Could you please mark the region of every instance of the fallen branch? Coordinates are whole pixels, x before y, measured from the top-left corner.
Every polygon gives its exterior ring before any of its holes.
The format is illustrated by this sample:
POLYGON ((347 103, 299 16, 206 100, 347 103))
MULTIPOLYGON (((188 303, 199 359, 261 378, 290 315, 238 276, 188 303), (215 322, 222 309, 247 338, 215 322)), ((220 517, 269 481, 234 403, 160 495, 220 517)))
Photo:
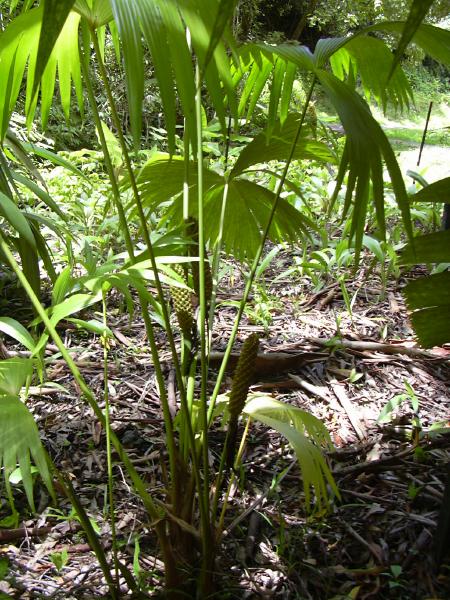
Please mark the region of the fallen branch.
POLYGON ((30 537, 40 537, 56 533, 60 536, 79 531, 81 529, 81 525, 75 522, 70 524, 70 529, 66 531, 61 531, 61 524, 52 527, 48 526, 40 527, 23 527, 12 529, 0 529, 0 544, 4 544, 13 541, 30 537))
POLYGON ((322 338, 308 337, 308 341, 317 345, 334 348, 342 348, 362 352, 366 351, 375 352, 379 352, 387 354, 399 354, 408 356, 412 358, 417 358, 438 361, 448 361, 447 357, 438 356, 430 352, 416 348, 412 348, 399 344, 393 344, 363 341, 358 341, 339 339, 333 339, 333 340, 322 338))

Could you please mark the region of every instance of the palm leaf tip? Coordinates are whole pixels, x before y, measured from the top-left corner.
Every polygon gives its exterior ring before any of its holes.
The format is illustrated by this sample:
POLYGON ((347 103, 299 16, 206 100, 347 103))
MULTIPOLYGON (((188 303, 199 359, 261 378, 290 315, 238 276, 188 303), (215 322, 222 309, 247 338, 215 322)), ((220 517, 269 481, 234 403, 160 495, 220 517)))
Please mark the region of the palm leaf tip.
POLYGON ((324 424, 314 416, 298 408, 283 403, 265 395, 253 394, 244 408, 244 412, 253 418, 276 430, 288 439, 296 454, 302 474, 306 507, 308 511, 312 511, 313 505, 311 490, 314 491, 316 508, 321 510, 329 504, 330 490, 339 499, 339 492, 322 450, 332 448, 331 438, 324 424))
POLYGON ((47 463, 46 454, 41 442, 36 424, 28 408, 15 395, 4 394, 0 396, 0 421, 2 425, 0 432, 0 467, 4 468, 5 487, 10 490, 9 476, 19 465, 21 472, 22 480, 28 502, 33 511, 35 510, 33 495, 33 483, 31 465, 32 458, 50 494, 54 497, 54 492, 50 473, 47 463))

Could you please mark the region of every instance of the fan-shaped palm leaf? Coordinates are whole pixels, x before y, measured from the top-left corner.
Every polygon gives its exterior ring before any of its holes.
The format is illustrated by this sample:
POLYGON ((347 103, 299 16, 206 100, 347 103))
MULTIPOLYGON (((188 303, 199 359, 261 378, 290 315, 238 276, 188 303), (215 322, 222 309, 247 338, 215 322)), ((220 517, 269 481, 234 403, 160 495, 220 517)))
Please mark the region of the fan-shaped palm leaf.
MULTIPOLYGON (((36 67, 39 44, 39 33, 41 29, 43 10, 42 6, 20 15, 14 19, 0 36, 0 105, 1 125, 0 136, 4 138, 9 122, 9 118, 14 108, 20 91, 26 67, 28 63, 28 72, 26 98, 26 106, 29 123, 33 118, 37 102, 36 96, 33 92, 33 80, 36 67)), ((71 12, 68 18, 48 60, 41 79, 40 86, 43 124, 45 125, 54 92, 56 74, 58 70, 61 99, 67 118, 69 114, 71 92, 70 83, 73 79, 80 107, 83 106, 82 88, 78 54, 78 28, 79 16, 71 12)))
MULTIPOLYGON (((282 127, 278 123, 269 142, 264 134, 257 136, 243 151, 229 177, 223 236, 224 249, 241 259, 254 256, 274 203, 275 195, 263 187, 243 177, 243 171, 251 165, 287 156, 299 118, 294 114, 282 127)), ((164 221, 170 221, 175 225, 183 220, 182 193, 186 173, 183 159, 164 155, 156 155, 137 173, 137 182, 145 207, 152 212, 162 211, 164 221)), ((213 246, 219 233, 219 224, 226 178, 204 167, 203 176, 205 223, 205 237, 213 246)), ((275 242, 297 240, 307 235, 307 231, 314 228, 313 223, 283 199, 280 199, 269 234, 270 239, 275 242)), ((295 152, 295 159, 310 159, 326 162, 335 162, 335 157, 324 144, 302 137, 295 152)), ((193 162, 189 166, 190 215, 197 216, 197 164, 193 162)))
MULTIPOLYGON (((296 113, 291 113, 282 125, 278 120, 270 132, 262 132, 243 148, 231 172, 231 177, 237 177, 250 166, 275 160, 281 161, 287 160, 290 154, 292 143, 297 131, 301 116, 296 113)), ((313 160, 328 163, 337 163, 337 158, 330 148, 323 143, 312 139, 310 129, 303 127, 301 136, 296 145, 293 156, 293 160, 313 160)))
POLYGON ((404 72, 401 68, 397 68, 389 80, 389 77, 393 63, 392 53, 383 41, 373 37, 357 35, 349 40, 345 38, 341 48, 331 54, 330 61, 334 74, 343 81, 348 75, 356 81, 356 74, 360 75, 362 85, 368 101, 373 97, 386 110, 388 103, 401 109, 409 106, 413 96, 412 90, 404 72))
MULTIPOLYGON (((192 53, 186 34, 186 25, 189 29, 193 48, 205 77, 211 99, 225 131, 225 97, 233 112, 236 106, 227 53, 223 39, 231 44, 231 36, 225 36, 227 20, 222 13, 222 0, 179 2, 172 0, 78 0, 62 26, 68 3, 57 2, 65 7, 64 11, 57 9, 60 19, 54 20, 49 13, 53 0, 48 0, 43 5, 18 16, 0 36, 0 115, 2 123, 0 134, 4 136, 9 118, 16 102, 27 64, 28 69, 26 105, 28 122, 33 119, 36 107, 38 86, 41 93, 41 119, 45 126, 53 96, 57 72, 62 105, 68 119, 70 109, 71 85, 73 81, 80 109, 83 103, 78 44, 78 28, 81 17, 92 30, 103 27, 112 17, 111 31, 118 30, 121 41, 126 73, 130 115, 134 137, 138 141, 141 130, 144 71, 142 36, 147 43, 151 53, 165 114, 170 152, 175 150, 176 89, 181 101, 188 127, 195 131, 194 96, 196 91, 192 53)), ((89 53, 88 46, 83 52, 89 53)))
MULTIPOLYGON (((439 27, 428 24, 421 24, 416 30, 412 42, 420 47, 435 60, 444 64, 450 64, 450 31, 439 27)), ((366 28, 363 32, 380 31, 391 32, 401 34, 404 27, 404 22, 383 22, 366 28)))

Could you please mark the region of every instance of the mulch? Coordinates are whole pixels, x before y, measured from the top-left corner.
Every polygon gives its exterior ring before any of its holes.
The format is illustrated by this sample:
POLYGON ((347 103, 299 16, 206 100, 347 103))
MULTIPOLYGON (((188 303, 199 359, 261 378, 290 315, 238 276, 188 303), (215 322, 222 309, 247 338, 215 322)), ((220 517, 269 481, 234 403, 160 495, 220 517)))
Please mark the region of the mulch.
MULTIPOLYGON (((450 597, 450 560, 445 548, 439 550, 443 501, 449 461, 450 437, 450 347, 421 350, 414 340, 401 294, 405 279, 390 280, 385 290, 379 277, 362 269, 346 287, 351 298, 356 294, 351 315, 347 311, 340 287, 331 280, 320 289, 312 289, 311 283, 292 276, 272 283, 272 279, 291 264, 291 255, 285 252, 260 284, 267 300, 265 318, 257 322, 244 318, 235 350, 251 331, 260 332, 262 350, 272 361, 258 372, 252 390, 270 395, 314 414, 326 424, 336 448, 328 457, 341 497, 331 498, 328 512, 306 514, 301 475, 290 447, 277 433, 253 424, 243 460, 243 474, 233 493, 217 568, 220 598, 276 598, 317 600, 372 599, 444 599, 450 597), (383 424, 376 421, 387 402, 402 394, 403 400, 383 424), (415 412, 405 381, 419 404, 415 412)), ((16 496, 23 520, 19 528, 0 530, 0 598, 108 598, 101 571, 68 502, 61 496, 57 509, 51 506, 44 488, 36 484, 37 515, 30 515, 19 489, 16 496), (58 557, 67 552, 63 567, 57 570, 58 557)), ((35 417, 45 445, 58 467, 68 474, 82 504, 95 523, 105 549, 110 550, 111 530, 108 518, 105 437, 89 408, 85 405, 63 361, 51 344, 47 350, 47 383, 32 389, 29 405, 35 417)), ((131 323, 113 301, 109 324, 115 335, 110 352, 110 392, 112 425, 153 494, 162 493, 160 466, 165 449, 158 392, 142 322, 137 314, 131 323)), ((151 596, 160 593, 164 570, 142 506, 133 494, 119 463, 114 466, 117 525, 121 561, 139 573, 143 588, 151 596)), ((102 347, 94 336, 67 328, 64 337, 84 376, 101 399, 103 384, 102 347)), ((222 352, 232 325, 235 309, 225 302, 219 309, 213 336, 214 351, 222 352)), ((231 268, 220 289, 220 301, 237 299, 241 283, 239 270, 231 268)), ((219 423, 211 433, 211 462, 218 467, 216 445, 225 438, 219 423)), ((161 331, 158 338, 169 378, 170 363, 161 331)), ((7 516, 8 506, 2 498, 0 518, 7 516)), ((9 353, 19 350, 4 339, 9 353)))

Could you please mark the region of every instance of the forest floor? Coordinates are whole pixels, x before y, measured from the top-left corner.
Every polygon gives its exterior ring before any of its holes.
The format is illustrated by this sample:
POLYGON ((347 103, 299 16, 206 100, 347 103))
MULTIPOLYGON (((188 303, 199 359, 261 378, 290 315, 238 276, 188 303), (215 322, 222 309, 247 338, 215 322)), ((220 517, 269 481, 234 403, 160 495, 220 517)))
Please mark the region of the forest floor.
MULTIPOLYGON (((239 334, 238 346, 251 331, 260 333, 263 353, 288 353, 288 368, 280 354, 258 372, 252 390, 266 393, 312 413, 326 424, 336 449, 327 456, 342 497, 332 499, 327 513, 307 516, 300 472, 290 447, 272 430, 253 424, 243 460, 243 477, 235 490, 226 521, 227 532, 217 565, 218 598, 270 598, 327 600, 362 599, 441 599, 450 598, 450 559, 444 558, 439 568, 433 560, 442 528, 438 526, 450 449, 450 346, 423 351, 415 343, 401 293, 406 276, 390 280, 385 288, 376 274, 365 266, 346 286, 350 298, 356 296, 350 315, 338 284, 331 280, 320 291, 293 277, 272 280, 293 264, 292 251, 284 251, 278 255, 259 284, 265 297, 264 319, 258 321, 254 295, 239 334), (385 422, 377 421, 384 408, 385 422), (388 401, 399 406, 386 410, 388 401)), ((49 498, 42 487, 36 486, 37 514, 24 519, 19 529, 0 529, 0 598, 92 599, 108 597, 102 574, 84 536, 65 499, 59 498, 59 511, 49 507, 49 498)), ((107 477, 104 433, 82 399, 64 362, 51 344, 47 349, 48 381, 63 386, 65 392, 48 384, 31 389, 29 405, 37 421, 45 445, 58 467, 69 474, 77 495, 98 528, 101 542, 110 551, 111 531, 107 516, 107 477)), ((132 322, 118 307, 110 307, 109 325, 115 336, 110 349, 110 392, 112 425, 150 489, 158 493, 160 463, 166 449, 158 393, 142 321, 137 314, 132 322)), ((139 576, 147 592, 158 594, 164 573, 155 541, 142 506, 132 494, 119 464, 114 467, 117 526, 121 560, 139 576)), ((103 385, 102 348, 97 338, 67 327, 64 332, 65 342, 86 378, 102 399, 103 385)), ((212 338, 215 351, 223 350, 232 325, 234 308, 224 303, 219 309, 212 338)), ((238 269, 233 267, 222 281, 220 301, 237 300, 242 283, 238 269)), ((214 440, 223 441, 224 432, 219 426, 211 433, 212 465, 217 468, 214 440)), ((164 334, 160 332, 159 342, 164 349, 164 334)), ((169 355, 165 375, 170 376, 169 355)))

